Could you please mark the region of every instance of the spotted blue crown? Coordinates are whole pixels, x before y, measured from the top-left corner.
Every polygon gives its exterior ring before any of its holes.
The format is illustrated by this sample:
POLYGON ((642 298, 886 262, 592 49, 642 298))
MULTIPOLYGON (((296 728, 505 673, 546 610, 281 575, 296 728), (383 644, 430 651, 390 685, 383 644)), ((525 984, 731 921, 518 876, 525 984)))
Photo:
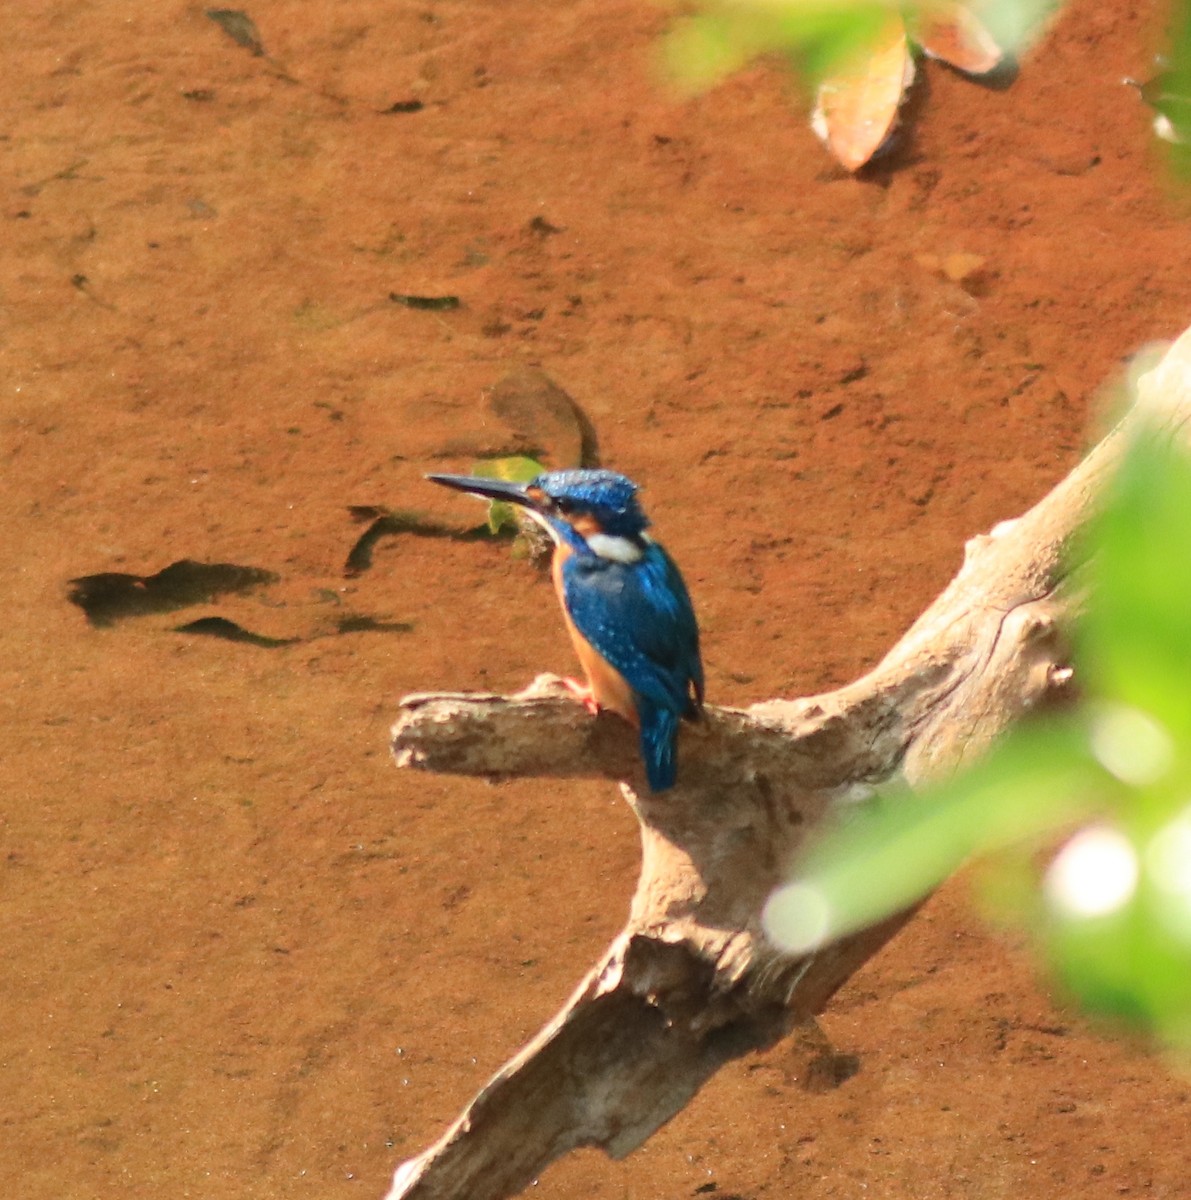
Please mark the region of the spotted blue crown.
POLYGON ((636 537, 651 524, 636 500, 637 485, 623 475, 604 469, 570 469, 542 473, 529 483, 527 490, 538 489, 557 505, 561 511, 586 512, 595 518, 603 531, 613 536, 636 537))

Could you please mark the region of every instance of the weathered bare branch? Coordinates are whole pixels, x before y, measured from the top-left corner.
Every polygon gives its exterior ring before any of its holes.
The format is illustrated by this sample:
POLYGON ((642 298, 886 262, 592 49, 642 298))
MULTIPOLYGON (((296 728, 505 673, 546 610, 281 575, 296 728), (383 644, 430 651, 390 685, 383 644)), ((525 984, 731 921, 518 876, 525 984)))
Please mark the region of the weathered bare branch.
MULTIPOLYGON (((642 867, 627 926, 557 1016, 489 1082, 439 1142, 398 1169, 388 1200, 495 1200, 516 1193, 553 1159, 579 1145, 597 1145, 620 1157, 673 1116, 723 1062, 774 1041, 824 1008, 834 991, 911 916, 906 912, 804 958, 785 957, 766 941, 759 918, 766 898, 784 878, 804 838, 832 809, 900 773, 912 784, 953 771, 1037 703, 1064 690, 1070 677, 1061 631, 1076 602, 1071 547, 1138 419, 1137 409, 1030 512, 968 542, 963 566, 953 581, 876 667, 852 685, 815 697, 708 711, 705 720, 682 735, 679 784, 657 796, 644 786, 632 731, 614 715, 592 718, 548 675, 517 696, 444 695, 408 697, 393 731, 393 750, 399 766, 482 776, 603 777, 619 781, 641 824, 642 867)), ((1140 408, 1180 430, 1191 415, 1191 330, 1142 382, 1140 408)))

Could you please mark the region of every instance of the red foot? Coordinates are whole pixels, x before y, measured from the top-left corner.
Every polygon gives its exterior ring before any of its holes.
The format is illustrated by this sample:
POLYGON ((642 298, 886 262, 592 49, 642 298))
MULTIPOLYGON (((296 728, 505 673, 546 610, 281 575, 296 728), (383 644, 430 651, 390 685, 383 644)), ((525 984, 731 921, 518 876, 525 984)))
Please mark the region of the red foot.
POLYGON ((590 686, 582 684, 571 678, 563 678, 562 682, 567 689, 593 716, 599 714, 600 706, 590 686))

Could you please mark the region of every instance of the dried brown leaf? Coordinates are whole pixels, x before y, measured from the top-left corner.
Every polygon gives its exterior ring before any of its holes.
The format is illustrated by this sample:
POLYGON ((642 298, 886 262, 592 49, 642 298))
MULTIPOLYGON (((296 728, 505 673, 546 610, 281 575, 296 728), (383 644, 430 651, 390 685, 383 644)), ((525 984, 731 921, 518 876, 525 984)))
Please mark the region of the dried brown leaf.
POLYGON ((914 66, 901 16, 893 16, 869 51, 850 68, 824 79, 818 87, 812 127, 836 159, 850 171, 856 171, 871 159, 894 130, 904 94, 914 78, 914 66))
POLYGON ((926 54, 968 74, 985 75, 1002 64, 1006 55, 988 30, 965 4, 940 1, 920 11, 913 34, 915 40, 926 54))

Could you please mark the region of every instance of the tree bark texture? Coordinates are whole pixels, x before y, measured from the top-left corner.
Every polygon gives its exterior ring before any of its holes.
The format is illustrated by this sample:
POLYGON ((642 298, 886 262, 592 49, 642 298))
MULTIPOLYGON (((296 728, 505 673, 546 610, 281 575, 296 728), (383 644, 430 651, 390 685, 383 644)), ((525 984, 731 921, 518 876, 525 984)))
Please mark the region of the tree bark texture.
POLYGON ((406 697, 391 736, 394 757, 402 768, 484 777, 606 778, 617 781, 640 822, 643 864, 627 924, 552 1021, 493 1077, 437 1143, 398 1167, 388 1200, 499 1200, 523 1189, 552 1161, 575 1147, 596 1145, 618 1158, 630 1152, 679 1110, 723 1063, 776 1041, 823 1010, 834 992, 911 917, 908 911, 803 957, 786 956, 766 940, 760 916, 768 895, 785 880, 803 840, 837 809, 899 775, 913 785, 954 772, 1036 704, 1069 690, 1072 678, 1062 632, 1079 601, 1077 538, 1136 426, 1144 419, 1180 432, 1191 414, 1191 337, 1189 330, 1139 383, 1137 402, 1120 424, 1033 509, 967 542, 964 565, 951 583, 873 670, 849 686, 810 698, 766 701, 745 709, 709 708, 703 721, 683 733, 678 785, 656 796, 645 786, 633 731, 613 714, 592 717, 549 675, 518 695, 438 694, 406 697))

